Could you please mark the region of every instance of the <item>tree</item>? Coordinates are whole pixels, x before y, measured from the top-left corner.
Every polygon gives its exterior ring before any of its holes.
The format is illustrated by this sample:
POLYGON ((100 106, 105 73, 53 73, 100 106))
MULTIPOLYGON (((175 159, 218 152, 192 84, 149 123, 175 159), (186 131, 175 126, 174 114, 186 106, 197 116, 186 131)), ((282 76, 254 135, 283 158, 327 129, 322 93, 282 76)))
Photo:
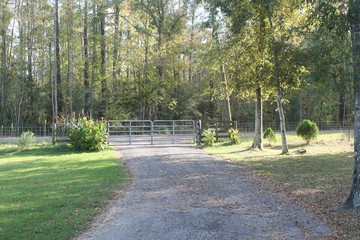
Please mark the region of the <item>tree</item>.
POLYGON ((57 119, 59 115, 59 111, 63 111, 63 98, 62 94, 60 90, 61 82, 61 78, 60 57, 60 39, 59 18, 59 0, 55 0, 54 15, 54 71, 54 84, 53 82, 54 90, 54 94, 53 98, 54 98, 53 102, 54 106, 54 119, 57 119))
POLYGON ((354 208, 359 208, 360 206, 360 146, 360 0, 350 0, 349 3, 348 15, 348 19, 350 24, 350 28, 352 40, 352 51, 353 61, 354 77, 355 107, 355 116, 354 123, 355 121, 354 138, 354 163, 353 182, 351 191, 350 195, 345 203, 347 207, 354 208))
POLYGON ((6 98, 7 84, 8 78, 7 67, 8 69, 7 62, 7 30, 9 23, 9 19, 8 2, 10 1, 6 1, 2 0, 0 3, 1 15, 1 29, 0 27, 2 41, 1 42, 1 82, 0 80, 1 86, 1 107, 2 119, 2 123, 5 124, 7 123, 6 98))
POLYGON ((91 104, 90 103, 90 85, 89 80, 90 76, 89 70, 90 72, 89 65, 89 53, 88 32, 88 0, 85 0, 84 3, 84 12, 83 10, 84 17, 83 38, 84 58, 84 109, 87 115, 91 112, 90 109, 91 104))

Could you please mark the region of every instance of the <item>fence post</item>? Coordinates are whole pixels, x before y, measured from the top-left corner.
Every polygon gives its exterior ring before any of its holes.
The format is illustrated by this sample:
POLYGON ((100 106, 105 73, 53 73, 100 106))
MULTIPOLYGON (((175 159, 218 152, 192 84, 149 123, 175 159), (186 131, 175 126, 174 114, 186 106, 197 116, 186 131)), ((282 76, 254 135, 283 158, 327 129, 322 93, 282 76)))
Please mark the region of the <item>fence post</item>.
POLYGON ((219 135, 218 134, 219 130, 218 126, 218 122, 215 123, 216 139, 216 142, 220 141, 219 140, 219 135))
POLYGON ((53 123, 52 126, 52 144, 55 145, 57 140, 56 138, 57 132, 57 127, 56 123, 53 123))
POLYGON ((153 136, 154 132, 153 125, 153 121, 150 121, 151 125, 151 134, 150 132, 151 136, 151 145, 153 145, 153 140, 154 134, 153 136))
POLYGON ((196 120, 195 123, 195 134, 196 142, 196 146, 199 146, 197 147, 201 146, 201 120, 196 120))
POLYGON ((129 127, 129 145, 133 144, 132 143, 132 123, 130 120, 129 127))
POLYGON ((107 124, 107 134, 108 132, 107 137, 107 144, 109 147, 110 143, 110 121, 108 121, 107 124))
POLYGON ((172 121, 172 144, 175 144, 175 121, 172 121))

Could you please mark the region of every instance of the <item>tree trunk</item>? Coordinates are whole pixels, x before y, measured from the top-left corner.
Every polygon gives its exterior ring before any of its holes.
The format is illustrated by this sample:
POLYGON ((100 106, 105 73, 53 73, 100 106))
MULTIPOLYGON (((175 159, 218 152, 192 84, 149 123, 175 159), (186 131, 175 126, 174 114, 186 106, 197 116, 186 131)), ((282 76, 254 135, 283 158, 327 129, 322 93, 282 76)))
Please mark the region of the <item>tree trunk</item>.
POLYGON ((7 76, 7 72, 6 57, 7 59, 6 53, 7 49, 6 44, 6 30, 4 25, 5 23, 5 16, 3 16, 3 20, 2 21, 3 25, 3 29, 1 29, 2 44, 2 48, 1 67, 1 102, 2 120, 2 124, 6 124, 7 120, 6 105, 6 90, 7 76))
POLYGON ((59 41, 60 37, 59 24, 59 4, 58 0, 55 0, 54 17, 54 45, 55 49, 54 60, 54 66, 55 74, 54 72, 55 78, 54 86, 55 102, 55 115, 59 117, 59 111, 63 111, 63 104, 62 100, 63 98, 60 90, 61 80, 60 58, 60 48, 59 41))
POLYGON ((101 117, 105 117, 105 113, 107 112, 108 108, 108 91, 106 75, 106 52, 105 31, 105 11, 104 6, 99 7, 101 10, 99 11, 100 23, 101 46, 101 64, 100 66, 101 84, 102 108, 103 110, 100 111, 100 115, 101 117))
POLYGON ((344 126, 345 118, 345 114, 346 98, 344 93, 342 92, 340 92, 339 101, 340 105, 339 106, 339 121, 341 122, 342 126, 344 126))
MULTIPOLYGON (((34 97, 33 88, 34 84, 33 73, 33 61, 32 63, 33 57, 33 24, 31 21, 26 24, 28 24, 27 33, 28 37, 27 42, 28 55, 27 56, 27 83, 29 98, 30 118, 30 119, 35 120, 34 105, 34 97)), ((34 10, 32 5, 32 10, 31 19, 34 19, 33 12, 34 10)), ((26 5, 29 5, 28 1, 26 5)))
POLYGON ((345 204, 348 208, 359 208, 360 206, 360 147, 360 0, 351 0, 349 3, 349 17, 351 29, 352 45, 353 66, 354 72, 354 84, 355 102, 354 121, 355 125, 354 134, 354 163, 353 182, 351 191, 349 196, 345 204))
POLYGON ((277 102, 278 109, 280 122, 280 126, 282 141, 282 153, 284 154, 289 152, 286 136, 285 118, 282 103, 282 94, 281 87, 278 87, 278 91, 277 102))
POLYGON ((263 148, 262 136, 263 132, 263 121, 262 98, 262 88, 260 87, 259 86, 256 90, 256 98, 257 98, 256 102, 255 121, 255 135, 253 143, 252 148, 258 148, 262 150, 263 148))
POLYGON ((73 111, 73 61, 72 52, 73 52, 71 47, 72 45, 71 36, 68 36, 68 67, 67 76, 69 91, 69 115, 71 118, 73 111))
POLYGON ((115 97, 118 83, 119 73, 120 73, 118 64, 119 56, 119 35, 120 37, 119 25, 120 5, 117 1, 115 4, 115 28, 114 37, 113 62, 113 66, 112 93, 112 100, 113 104, 115 101, 115 97))
POLYGON ((84 37, 83 41, 84 45, 84 108, 85 114, 90 114, 90 92, 89 73, 89 54, 88 35, 88 0, 85 0, 84 7, 84 33, 83 37, 84 37))
POLYGON ((228 87, 228 81, 225 69, 225 64, 222 64, 221 67, 221 74, 224 82, 225 88, 225 98, 226 116, 226 120, 228 121, 232 121, 231 105, 230 102, 230 95, 228 87))

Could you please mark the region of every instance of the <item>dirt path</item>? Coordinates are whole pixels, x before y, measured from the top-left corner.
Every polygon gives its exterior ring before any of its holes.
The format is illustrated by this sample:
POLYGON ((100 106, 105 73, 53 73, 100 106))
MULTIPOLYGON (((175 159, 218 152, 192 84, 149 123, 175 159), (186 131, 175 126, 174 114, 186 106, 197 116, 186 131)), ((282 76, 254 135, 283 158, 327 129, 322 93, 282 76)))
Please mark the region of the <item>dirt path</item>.
POLYGON ((77 239, 126 240, 148 239, 155 240, 193 240, 278 239, 325 239, 331 235, 331 230, 322 223, 299 207, 295 206, 287 199, 264 188, 244 170, 237 165, 209 155, 193 147, 181 146, 126 146, 116 148, 123 155, 123 160, 133 176, 134 180, 123 198, 113 205, 105 215, 93 225, 91 229, 77 239))

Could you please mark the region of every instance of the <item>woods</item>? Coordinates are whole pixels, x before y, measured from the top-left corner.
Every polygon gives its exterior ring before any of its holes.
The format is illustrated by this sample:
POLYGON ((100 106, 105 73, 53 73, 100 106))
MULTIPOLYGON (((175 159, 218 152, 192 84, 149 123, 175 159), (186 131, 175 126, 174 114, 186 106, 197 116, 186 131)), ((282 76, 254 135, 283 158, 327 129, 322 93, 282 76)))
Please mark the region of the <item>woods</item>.
POLYGON ((82 115, 97 119, 104 117, 108 119, 203 119, 235 120, 245 123, 257 121, 258 131, 253 146, 261 148, 262 122, 281 122, 283 136, 283 152, 287 152, 285 121, 298 122, 306 118, 316 121, 344 121, 353 119, 353 108, 351 40, 347 18, 348 4, 342 1, 248 1, 144 0, 85 0, 39 1, 19 0, 13 1, 1 0, 1 49, 1 125, 34 126, 55 121, 55 117, 67 118, 82 115))

